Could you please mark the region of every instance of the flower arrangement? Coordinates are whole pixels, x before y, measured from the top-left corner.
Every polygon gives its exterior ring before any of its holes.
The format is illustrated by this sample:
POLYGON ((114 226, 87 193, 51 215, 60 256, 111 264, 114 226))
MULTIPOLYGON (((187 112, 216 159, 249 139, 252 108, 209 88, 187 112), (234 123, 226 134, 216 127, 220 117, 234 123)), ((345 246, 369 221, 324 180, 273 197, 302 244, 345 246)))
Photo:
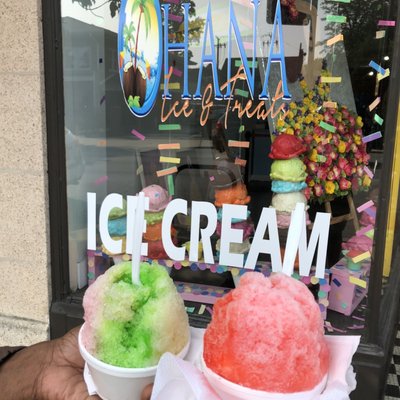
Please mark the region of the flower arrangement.
POLYGON ((352 192, 360 190, 368 190, 371 180, 363 168, 368 165, 369 157, 366 150, 366 146, 362 140, 362 129, 363 125, 362 118, 351 111, 345 106, 337 104, 337 108, 323 107, 324 102, 328 101, 330 90, 329 84, 321 83, 319 78, 314 88, 309 89, 305 80, 301 77, 300 84, 304 94, 303 100, 299 102, 291 102, 288 106, 288 113, 285 119, 277 121, 276 129, 278 134, 283 132, 296 135, 302 138, 308 149, 304 156, 303 161, 307 168, 307 181, 308 186, 304 191, 309 200, 323 202, 332 200, 337 197, 345 196, 352 192))
POLYGON ((281 6, 286 7, 287 7, 289 14, 290 19, 293 21, 297 18, 299 14, 295 2, 296 4, 296 0, 281 0, 281 6))

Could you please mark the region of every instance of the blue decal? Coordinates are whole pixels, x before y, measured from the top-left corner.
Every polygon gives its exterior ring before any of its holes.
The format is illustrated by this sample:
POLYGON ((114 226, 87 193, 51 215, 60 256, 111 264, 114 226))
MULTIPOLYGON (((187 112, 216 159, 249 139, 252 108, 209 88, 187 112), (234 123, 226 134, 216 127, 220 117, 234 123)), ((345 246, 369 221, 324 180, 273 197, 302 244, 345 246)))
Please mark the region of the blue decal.
POLYGON ((213 28, 212 21, 211 7, 211 3, 209 3, 203 38, 202 57, 200 64, 198 76, 198 82, 196 91, 193 98, 196 99, 202 99, 201 89, 202 75, 203 71, 204 63, 210 64, 211 62, 213 74, 213 79, 215 95, 215 99, 219 100, 223 99, 220 89, 218 78, 218 67, 216 63, 216 59, 213 28), (210 44, 211 54, 205 54, 206 50, 207 34, 210 40, 210 44))
POLYGON ((284 48, 284 44, 282 28, 282 20, 281 11, 280 0, 278 0, 277 3, 275 17, 272 34, 269 54, 266 73, 265 76, 262 93, 258 96, 260 100, 269 100, 268 87, 268 82, 270 73, 271 63, 274 62, 279 62, 280 64, 282 81, 283 93, 283 100, 290 100, 292 96, 289 92, 287 82, 286 68, 285 61, 284 48), (276 29, 278 25, 279 39, 279 53, 273 53, 274 44, 276 41, 276 29))
POLYGON ((189 13, 190 3, 182 3, 181 6, 184 11, 184 41, 181 43, 169 43, 168 39, 169 17, 169 12, 170 4, 161 4, 164 14, 164 76, 165 74, 164 83, 164 92, 162 97, 167 99, 171 99, 171 95, 167 86, 168 81, 166 77, 169 73, 169 51, 183 51, 184 55, 184 84, 182 96, 181 95, 182 99, 190 99, 191 97, 188 91, 188 40, 189 42, 188 27, 189 13))
MULTIPOLYGON (((254 98, 255 77, 256 69, 256 48, 257 20, 258 8, 260 1, 258 0, 251 0, 250 3, 254 5, 253 22, 253 47, 252 70, 252 75, 250 72, 248 62, 241 35, 238 26, 232 3, 232 0, 230 0, 230 6, 229 13, 230 17, 228 43, 228 61, 227 68, 228 82, 231 78, 232 38, 232 27, 233 27, 236 40, 240 54, 250 92, 252 98, 254 98)), ((231 94, 231 83, 229 82, 227 86, 227 91, 224 96, 226 98, 230 98, 231 94)))

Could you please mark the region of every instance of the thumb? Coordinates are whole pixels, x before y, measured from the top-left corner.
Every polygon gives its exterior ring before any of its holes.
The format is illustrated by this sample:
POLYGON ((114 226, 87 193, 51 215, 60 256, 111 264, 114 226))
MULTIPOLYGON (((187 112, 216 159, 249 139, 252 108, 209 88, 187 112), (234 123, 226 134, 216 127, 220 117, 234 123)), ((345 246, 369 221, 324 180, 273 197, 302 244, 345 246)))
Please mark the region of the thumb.
POLYGON ((150 400, 152 392, 153 384, 148 384, 144 389, 141 396, 141 400, 150 400))

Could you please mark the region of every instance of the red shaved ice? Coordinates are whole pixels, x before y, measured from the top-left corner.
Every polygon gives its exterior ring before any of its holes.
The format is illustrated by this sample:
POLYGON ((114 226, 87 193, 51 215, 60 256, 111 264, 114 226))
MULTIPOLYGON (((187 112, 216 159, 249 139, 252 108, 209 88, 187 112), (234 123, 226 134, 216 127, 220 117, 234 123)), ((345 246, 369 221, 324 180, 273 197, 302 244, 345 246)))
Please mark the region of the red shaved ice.
POLYGON ((291 393, 307 391, 312 389, 323 380, 328 371, 329 353, 324 337, 323 324, 319 308, 310 292, 304 284, 283 274, 273 274, 269 279, 257 272, 247 272, 241 279, 238 287, 216 302, 211 322, 205 331, 203 356, 206 366, 222 377, 234 383, 254 389, 274 393, 291 393))

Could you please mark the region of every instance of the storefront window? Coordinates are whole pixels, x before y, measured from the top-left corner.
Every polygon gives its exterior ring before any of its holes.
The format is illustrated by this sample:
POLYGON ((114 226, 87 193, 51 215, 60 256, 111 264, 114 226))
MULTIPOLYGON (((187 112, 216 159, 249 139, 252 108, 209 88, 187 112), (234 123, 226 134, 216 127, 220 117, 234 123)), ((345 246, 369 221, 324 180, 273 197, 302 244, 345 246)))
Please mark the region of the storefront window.
MULTIPOLYGON (((180 290, 196 294, 203 287, 219 288, 214 294, 218 297, 234 285, 233 280, 244 271, 219 262, 220 240, 220 221, 211 239, 214 263, 204 263, 200 244, 198 262, 189 261, 192 201, 202 201, 214 204, 219 212, 223 204, 248 205, 248 218, 235 221, 244 232, 244 242, 230 250, 247 258, 263 207, 276 208, 282 254, 286 243, 291 212, 297 202, 306 204, 310 233, 317 212, 332 212, 326 263, 326 280, 303 279, 319 301, 321 312, 328 312, 328 331, 363 332, 367 306, 366 296, 374 246, 374 228, 381 197, 389 194, 381 192, 382 168, 385 159, 392 149, 384 146, 389 90, 394 44, 396 1, 355 0, 351 2, 305 0, 289 1, 264 0, 260 2, 247 0, 209 2, 197 0, 180 5, 173 1, 112 1, 106 2, 62 0, 62 18, 69 239, 70 284, 73 291, 84 287, 106 268, 119 260, 128 258, 123 247, 118 255, 109 251, 97 231, 97 251, 87 251, 87 193, 96 193, 97 211, 108 194, 134 195, 143 189, 151 200, 147 223, 148 257, 170 268, 180 290), (170 259, 162 244, 160 218, 165 207, 174 197, 188 200, 188 215, 179 214, 174 220, 171 234, 176 245, 187 245, 186 261, 176 262, 170 259), (359 318, 343 321, 343 316, 359 318)), ((118 241, 126 236, 126 212, 113 210, 108 225, 110 236, 118 241)), ((255 268, 264 272, 270 269, 269 254, 259 254, 255 268)), ((207 225, 206 217, 200 219, 200 229, 207 225)))

